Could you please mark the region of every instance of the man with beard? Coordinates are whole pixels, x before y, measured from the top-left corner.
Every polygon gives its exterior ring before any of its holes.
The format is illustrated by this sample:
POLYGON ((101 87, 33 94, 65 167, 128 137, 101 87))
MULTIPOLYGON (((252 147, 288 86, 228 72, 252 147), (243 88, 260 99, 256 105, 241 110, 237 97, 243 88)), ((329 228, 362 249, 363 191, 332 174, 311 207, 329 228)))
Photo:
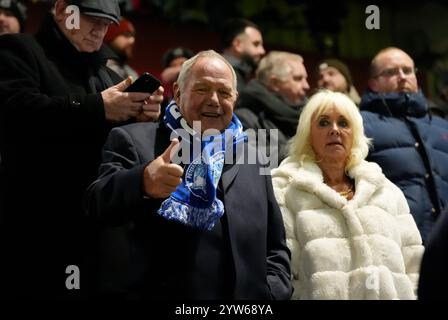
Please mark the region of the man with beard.
POLYGON ((119 25, 110 25, 104 41, 108 46, 117 55, 112 59, 108 59, 107 66, 113 70, 123 78, 130 76, 135 80, 138 76, 138 73, 133 68, 128 65, 128 60, 132 58, 135 41, 135 29, 131 21, 125 18, 121 18, 119 25))
POLYGON ((272 145, 276 148, 269 148, 271 157, 273 152, 278 152, 278 160, 281 161, 287 156, 287 142, 291 137, 295 135, 301 109, 306 101, 306 94, 309 89, 309 85, 307 81, 307 73, 301 56, 293 53, 277 51, 272 51, 262 59, 256 71, 256 79, 253 79, 240 94, 237 104, 237 108, 235 112, 240 119, 245 129, 278 129, 278 141, 270 141, 272 131, 266 133, 267 141, 260 141, 261 135, 257 134, 258 138, 258 147, 272 145))
POLYGON ((410 56, 399 48, 391 47, 382 50, 375 56, 371 63, 370 78, 368 83, 369 89, 363 95, 360 108, 363 117, 366 136, 373 139, 373 147, 367 159, 377 163, 381 166, 384 174, 403 191, 422 237, 425 245, 438 217, 448 204, 448 173, 446 164, 448 163, 448 121, 430 114, 430 109, 427 100, 418 86, 414 61, 410 56))
POLYGON ((224 48, 223 56, 228 60, 235 70, 237 77, 237 86, 238 92, 242 90, 251 78, 265 52, 262 35, 258 26, 252 22, 244 19, 231 19, 226 21, 222 31, 221 41, 224 48))

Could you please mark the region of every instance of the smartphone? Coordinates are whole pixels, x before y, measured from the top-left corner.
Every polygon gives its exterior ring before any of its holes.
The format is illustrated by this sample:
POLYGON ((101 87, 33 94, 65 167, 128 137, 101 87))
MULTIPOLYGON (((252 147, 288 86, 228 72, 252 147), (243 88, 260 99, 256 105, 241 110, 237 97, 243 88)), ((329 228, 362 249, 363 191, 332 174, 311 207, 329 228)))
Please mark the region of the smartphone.
POLYGON ((141 92, 152 93, 158 89, 161 84, 161 82, 156 78, 147 72, 145 72, 126 89, 125 92, 141 92))

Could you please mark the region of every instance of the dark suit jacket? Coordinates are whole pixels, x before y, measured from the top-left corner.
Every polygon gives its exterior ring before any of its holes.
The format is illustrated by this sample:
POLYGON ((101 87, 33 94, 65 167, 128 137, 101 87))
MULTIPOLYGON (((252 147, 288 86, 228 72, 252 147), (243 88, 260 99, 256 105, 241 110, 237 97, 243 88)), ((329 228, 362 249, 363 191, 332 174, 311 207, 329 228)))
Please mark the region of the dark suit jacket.
POLYGON ((207 231, 199 231, 165 219, 156 213, 162 201, 143 197, 143 169, 169 146, 169 134, 163 125, 153 124, 134 124, 112 130, 105 145, 99 179, 89 187, 86 199, 89 213, 106 224, 120 226, 122 232, 106 231, 107 235, 103 248, 108 248, 107 242, 121 242, 123 250, 120 258, 107 258, 115 270, 106 272, 113 279, 121 279, 113 285, 109 279, 102 279, 110 291, 116 291, 120 285, 124 292, 152 298, 214 299, 221 298, 208 283, 213 282, 225 272, 230 295, 223 298, 240 299, 289 299, 292 292, 290 280, 290 253, 286 246, 283 221, 273 193, 270 176, 259 175, 259 165, 225 165, 220 183, 225 210, 224 218, 220 220, 220 233, 215 243, 201 242, 204 238, 213 239, 207 231), (217 250, 227 250, 230 256, 226 264, 231 270, 222 268, 206 257, 221 256, 217 250), (207 270, 208 266, 213 266, 221 271, 207 270), (123 268, 117 267, 129 263, 123 268))

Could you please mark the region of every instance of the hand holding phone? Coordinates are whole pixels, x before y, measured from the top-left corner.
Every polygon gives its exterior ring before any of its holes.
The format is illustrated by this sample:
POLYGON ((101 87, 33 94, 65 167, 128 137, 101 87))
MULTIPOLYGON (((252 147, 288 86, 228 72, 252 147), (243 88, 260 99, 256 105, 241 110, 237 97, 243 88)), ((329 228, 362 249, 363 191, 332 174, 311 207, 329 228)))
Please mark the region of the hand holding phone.
POLYGON ((141 92, 148 93, 152 94, 155 91, 161 86, 161 82, 156 78, 149 73, 145 72, 127 88, 124 92, 141 92))

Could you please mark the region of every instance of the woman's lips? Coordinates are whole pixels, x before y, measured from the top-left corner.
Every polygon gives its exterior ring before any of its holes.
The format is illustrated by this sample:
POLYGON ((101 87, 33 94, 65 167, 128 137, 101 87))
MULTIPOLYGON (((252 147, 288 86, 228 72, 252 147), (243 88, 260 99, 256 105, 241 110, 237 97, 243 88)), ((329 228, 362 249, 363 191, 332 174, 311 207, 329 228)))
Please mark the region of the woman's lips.
POLYGON ((342 145, 340 146, 344 145, 340 142, 334 141, 336 142, 330 142, 326 144, 331 146, 332 145, 342 145))

